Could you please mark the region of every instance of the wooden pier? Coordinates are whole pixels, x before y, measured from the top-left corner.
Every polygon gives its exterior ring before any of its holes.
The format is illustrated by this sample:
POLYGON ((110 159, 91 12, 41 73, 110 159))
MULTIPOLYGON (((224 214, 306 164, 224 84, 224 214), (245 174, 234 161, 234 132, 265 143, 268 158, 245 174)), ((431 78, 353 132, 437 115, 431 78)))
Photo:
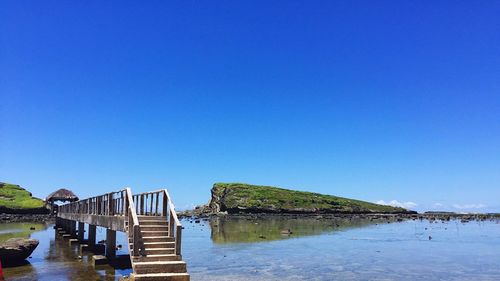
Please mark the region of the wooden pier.
POLYGON ((105 258, 111 261, 116 259, 116 231, 127 232, 130 261, 133 271, 130 279, 140 281, 189 281, 190 277, 187 272, 186 263, 182 261, 181 250, 182 226, 178 219, 171 199, 166 189, 133 195, 130 188, 78 201, 60 206, 57 216, 56 226, 59 232, 68 239, 77 239, 81 244, 85 243, 89 249, 98 249, 96 242, 96 227, 98 226, 106 228, 105 258), (89 225, 87 240, 84 236, 85 223, 89 225))

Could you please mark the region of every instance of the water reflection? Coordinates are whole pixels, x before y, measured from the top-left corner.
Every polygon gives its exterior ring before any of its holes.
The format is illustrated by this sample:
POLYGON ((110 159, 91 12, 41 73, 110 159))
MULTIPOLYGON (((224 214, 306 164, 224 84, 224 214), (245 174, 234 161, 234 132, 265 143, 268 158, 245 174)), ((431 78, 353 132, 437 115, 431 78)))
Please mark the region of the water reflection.
MULTIPOLYGON (((183 257, 187 262, 191 280, 216 281, 283 281, 314 280, 318 281, 345 280, 500 280, 500 224, 496 221, 462 223, 458 221, 439 222, 414 220, 392 223, 384 218, 340 218, 334 219, 312 218, 266 218, 217 218, 211 221, 202 220, 198 224, 194 219, 181 221, 185 227, 183 234, 183 257), (287 234, 288 228, 293 233, 287 234)), ((67 240, 54 237, 54 231, 51 224, 44 230, 31 233, 31 237, 39 240, 40 244, 33 254, 28 264, 17 267, 3 268, 7 281, 24 281, 109 280, 117 281, 121 276, 130 274, 131 270, 121 270, 106 266, 94 268, 90 264, 90 254, 79 255, 78 246, 69 244, 67 240)), ((105 231, 97 229, 98 240, 105 239, 105 231)), ((126 246, 126 236, 116 238, 126 246)), ((24 233, 15 229, 13 233, 24 233)), ((13 224, 7 224, 12 230, 13 224)))
POLYGON ((39 279, 36 271, 35 268, 30 262, 26 261, 25 263, 21 265, 8 268, 4 268, 5 276, 9 278, 7 280, 25 281, 30 280, 37 280, 39 279))
POLYGON ((11 238, 21 237, 22 238, 30 238, 31 234, 38 231, 42 231, 47 229, 48 225, 44 223, 28 223, 25 222, 21 223, 4 223, 0 224, 0 242, 3 242, 11 238))
POLYGON ((270 217, 255 219, 237 219, 219 218, 211 222, 204 220, 194 220, 183 222, 186 226, 183 238, 183 256, 188 264, 191 280, 216 281, 288 281, 311 280, 319 281, 346 280, 500 280, 500 224, 496 221, 477 221, 466 223, 458 221, 399 220, 395 218, 390 220, 382 217, 332 220, 324 219, 282 219, 270 217), (289 235, 283 235, 282 231, 289 229, 293 232, 289 235))
POLYGON ((327 219, 321 218, 299 218, 295 217, 287 218, 274 217, 262 218, 230 218, 221 217, 210 220, 211 234, 212 241, 219 244, 226 243, 251 243, 278 240, 305 236, 318 235, 329 232, 333 232, 375 224, 376 222, 371 219, 363 218, 333 218, 327 219))
MULTIPOLYGON (((132 271, 129 269, 116 269, 108 265, 101 266, 94 268, 91 264, 91 257, 92 253, 80 253, 78 244, 69 244, 68 240, 55 235, 53 225, 49 225, 30 223, 11 223, 0 225, 0 230, 4 231, 0 236, 1 238, 24 237, 31 237, 40 241, 39 245, 32 255, 24 265, 12 267, 4 268, 6 280, 13 281, 41 280, 45 281, 68 280, 80 281, 97 280, 118 280, 122 276, 127 275, 132 271), (36 227, 34 231, 29 231, 32 226, 36 227)), ((97 238, 102 239, 102 233, 99 238, 99 230, 97 238)))

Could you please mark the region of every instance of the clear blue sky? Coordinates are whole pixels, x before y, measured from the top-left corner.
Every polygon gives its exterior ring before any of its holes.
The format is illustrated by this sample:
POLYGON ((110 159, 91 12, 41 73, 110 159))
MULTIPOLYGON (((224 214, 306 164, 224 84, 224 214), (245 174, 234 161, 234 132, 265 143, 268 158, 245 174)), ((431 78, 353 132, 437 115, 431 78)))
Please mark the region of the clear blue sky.
POLYGON ((287 187, 373 201, 413 202, 418 210, 435 209, 500 211, 500 1, 0 1, 0 181, 18 183, 42 198, 59 187, 67 187, 84 197, 131 186, 136 192, 168 187, 176 205, 183 208, 208 201, 213 182, 243 182, 287 187))

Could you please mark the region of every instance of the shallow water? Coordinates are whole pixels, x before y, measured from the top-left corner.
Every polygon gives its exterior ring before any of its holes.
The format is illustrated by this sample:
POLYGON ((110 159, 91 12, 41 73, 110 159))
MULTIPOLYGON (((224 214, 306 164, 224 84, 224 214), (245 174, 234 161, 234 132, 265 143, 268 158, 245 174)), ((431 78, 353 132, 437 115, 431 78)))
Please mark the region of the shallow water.
MULTIPOLYGON (((463 223, 456 221, 434 223, 427 221, 411 221, 398 222, 382 220, 371 221, 366 219, 344 220, 309 219, 272 219, 216 219, 199 223, 189 220, 183 220, 183 257, 187 264, 192 280, 475 280, 500 280, 500 225, 498 221, 490 221, 463 223)), ((7 280, 118 280, 120 276, 130 274, 130 269, 120 270, 105 266, 95 269, 89 264, 87 255, 78 260, 77 246, 70 246, 62 239, 56 239, 52 226, 38 227, 30 234, 25 231, 28 224, 21 226, 17 224, 0 224, 0 241, 4 236, 27 235, 40 240, 40 244, 29 260, 29 264, 13 268, 4 268, 7 280), (14 230, 7 234, 7 229, 14 230)), ((118 243, 125 245, 125 235, 118 235, 118 243)), ((98 240, 104 239, 104 232, 101 228, 98 232, 98 240)))
POLYGON ((187 231, 185 241, 189 241, 190 247, 186 245, 184 252, 193 280, 500 280, 500 224, 496 222, 474 222, 463 224, 458 221, 432 223, 428 221, 376 222, 365 220, 342 221, 316 220, 287 220, 276 223, 272 221, 238 221, 219 223, 217 227, 230 225, 229 230, 220 230, 216 228, 211 232, 202 230, 207 226, 186 225, 187 231), (269 228, 270 225, 279 225, 279 229, 290 229, 295 233, 290 236, 282 235, 276 236, 276 228, 269 228), (266 237, 258 242, 247 243, 260 236, 266 237), (227 243, 213 243, 223 241, 227 243))
MULTIPOLYGON (((39 239, 40 243, 29 259, 26 265, 4 268, 4 273, 7 281, 50 280, 54 281, 71 280, 85 281, 90 280, 119 280, 119 276, 128 275, 131 270, 123 270, 115 269, 109 266, 100 266, 97 270, 92 267, 89 262, 89 254, 85 254, 79 258, 79 247, 76 245, 69 245, 68 241, 56 236, 52 225, 47 225, 32 223, 13 223, 9 224, 0 224, 0 229, 4 230, 0 236, 0 240, 7 240, 4 238, 21 237, 29 237, 39 239), (29 234, 25 231, 18 231, 21 229, 30 229, 31 226, 35 226, 35 230, 29 234), (11 230, 10 234, 7 233, 7 229, 11 230)), ((97 239, 101 240, 105 238, 105 230, 100 228, 97 234, 97 239)), ((119 235, 119 242, 124 241, 125 235, 119 235)))

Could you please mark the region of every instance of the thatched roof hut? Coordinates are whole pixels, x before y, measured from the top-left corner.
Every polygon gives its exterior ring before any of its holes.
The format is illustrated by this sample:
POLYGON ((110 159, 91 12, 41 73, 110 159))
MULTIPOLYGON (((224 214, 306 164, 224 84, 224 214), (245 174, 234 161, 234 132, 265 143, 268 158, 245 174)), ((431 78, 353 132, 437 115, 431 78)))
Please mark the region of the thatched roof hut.
POLYGON ((53 203, 56 201, 60 201, 71 202, 77 201, 80 199, 71 191, 63 188, 54 192, 47 196, 46 201, 46 202, 53 203))

